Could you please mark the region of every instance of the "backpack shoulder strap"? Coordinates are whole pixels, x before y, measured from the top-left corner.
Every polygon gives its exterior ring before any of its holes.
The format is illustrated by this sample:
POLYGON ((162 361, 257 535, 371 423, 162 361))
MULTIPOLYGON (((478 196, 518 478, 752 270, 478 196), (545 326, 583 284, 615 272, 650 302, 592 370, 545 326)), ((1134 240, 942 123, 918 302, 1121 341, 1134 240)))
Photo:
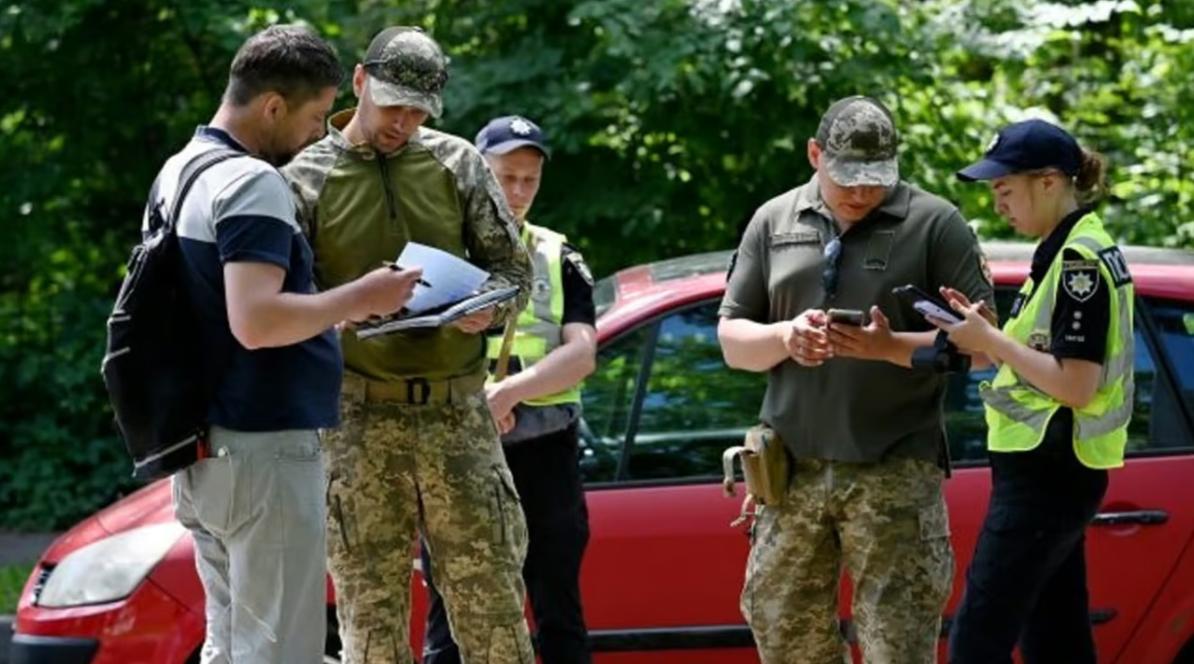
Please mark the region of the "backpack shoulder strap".
MULTIPOLYGON (((202 173, 214 165, 232 158, 248 155, 242 152, 228 148, 221 147, 206 152, 188 162, 182 169, 179 180, 180 184, 169 213, 164 219, 166 233, 173 232, 184 201, 194 183, 202 173)), ((157 185, 155 180, 155 194, 157 185)))

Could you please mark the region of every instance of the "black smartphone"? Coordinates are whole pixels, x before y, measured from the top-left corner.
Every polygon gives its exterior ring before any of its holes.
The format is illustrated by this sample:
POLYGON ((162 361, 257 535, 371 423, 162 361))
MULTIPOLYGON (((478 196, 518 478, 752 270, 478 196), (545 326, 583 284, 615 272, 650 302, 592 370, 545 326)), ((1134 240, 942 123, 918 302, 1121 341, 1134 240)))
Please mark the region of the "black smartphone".
POLYGON ((827 313, 828 319, 831 324, 834 323, 859 327, 865 326, 865 317, 863 312, 859 310, 833 309, 829 309, 827 313))
POLYGON ((940 297, 928 293, 914 285, 910 284, 893 289, 893 293, 908 300, 913 308, 924 316, 936 318, 947 322, 954 323, 962 322, 964 318, 952 309, 948 303, 940 297))

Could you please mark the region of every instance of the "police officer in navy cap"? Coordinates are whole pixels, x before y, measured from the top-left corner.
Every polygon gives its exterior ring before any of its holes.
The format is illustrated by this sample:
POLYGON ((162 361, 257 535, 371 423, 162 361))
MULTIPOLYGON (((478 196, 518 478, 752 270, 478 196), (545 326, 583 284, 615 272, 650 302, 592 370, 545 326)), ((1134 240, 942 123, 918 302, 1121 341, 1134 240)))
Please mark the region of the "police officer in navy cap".
POLYGON ((1018 643, 1024 664, 1097 664, 1090 621, 1085 548, 1085 530, 1102 503, 1108 484, 1108 470, 1122 466, 1133 402, 1134 351, 1132 279, 1123 256, 1093 209, 1106 190, 1102 157, 1082 147, 1065 129, 1037 118, 1007 126, 991 141, 983 159, 957 173, 963 181, 989 181, 997 210, 1018 232, 1038 239, 1029 277, 1014 303, 1008 320, 1000 330, 979 314, 983 305, 947 288, 941 292, 966 319, 959 324, 936 322, 960 348, 973 354, 985 354, 999 368, 993 380, 979 389, 986 411, 992 490, 989 506, 950 635, 950 664, 1010 664, 1018 643))
MULTIPOLYGON (((544 664, 590 664, 591 656, 580 597, 579 572, 589 536, 588 517, 579 468, 578 427, 580 412, 580 382, 594 370, 596 349, 595 310, 592 294, 593 278, 582 257, 563 235, 527 221, 550 153, 541 127, 523 116, 501 116, 490 121, 474 140, 497 179, 519 225, 520 235, 534 263, 531 298, 518 320, 509 357, 509 376, 486 386, 489 405, 502 437, 503 447, 526 518, 529 540, 523 574, 535 621, 540 655, 544 664)), ((422 664, 456 664, 461 661, 442 602, 434 583, 430 560, 424 545, 422 558, 429 595, 429 612, 422 664)), ((490 361, 497 360, 504 337, 500 332, 487 340, 490 361)))

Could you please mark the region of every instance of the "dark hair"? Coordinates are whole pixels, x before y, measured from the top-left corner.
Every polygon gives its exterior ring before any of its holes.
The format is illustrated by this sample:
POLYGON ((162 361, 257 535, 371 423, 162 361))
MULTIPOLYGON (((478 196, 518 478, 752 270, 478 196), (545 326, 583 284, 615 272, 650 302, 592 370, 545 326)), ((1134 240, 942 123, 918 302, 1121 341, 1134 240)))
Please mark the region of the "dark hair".
POLYGON ((334 49, 307 28, 299 25, 277 25, 268 28, 252 36, 240 47, 231 65, 228 84, 224 97, 227 102, 237 106, 244 106, 260 95, 270 92, 278 93, 289 102, 301 104, 315 98, 328 87, 339 87, 346 76, 334 49))
POLYGON ((1105 158, 1100 154, 1082 147, 1081 166, 1074 180, 1079 202, 1084 205, 1094 205, 1100 202, 1106 195, 1108 188, 1106 177, 1107 163, 1105 158))

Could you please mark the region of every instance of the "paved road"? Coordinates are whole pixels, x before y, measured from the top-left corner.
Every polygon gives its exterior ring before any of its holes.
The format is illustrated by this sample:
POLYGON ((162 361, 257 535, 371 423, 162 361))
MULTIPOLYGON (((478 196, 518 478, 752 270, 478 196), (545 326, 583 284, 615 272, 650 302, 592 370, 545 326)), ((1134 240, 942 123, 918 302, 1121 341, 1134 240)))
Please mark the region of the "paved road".
POLYGON ((0 565, 26 564, 31 565, 37 561, 45 550, 58 535, 58 533, 32 534, 0 532, 0 565))
POLYGON ((12 629, 11 616, 0 617, 0 664, 8 664, 10 656, 9 649, 12 633, 12 629))

